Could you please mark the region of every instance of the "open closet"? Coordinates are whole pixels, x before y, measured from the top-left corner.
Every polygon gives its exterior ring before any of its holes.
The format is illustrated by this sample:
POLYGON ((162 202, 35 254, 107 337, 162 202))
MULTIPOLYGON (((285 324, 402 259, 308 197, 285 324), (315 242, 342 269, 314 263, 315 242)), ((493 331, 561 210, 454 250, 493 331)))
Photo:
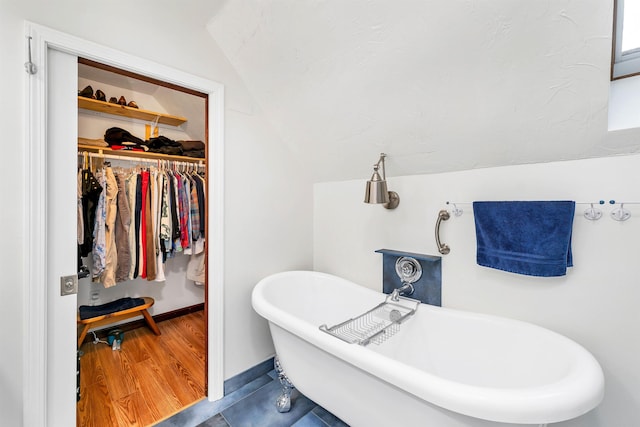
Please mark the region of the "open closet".
POLYGON ((79 362, 77 424, 107 426, 152 425, 201 400, 207 395, 207 266, 208 218, 207 201, 208 123, 209 95, 84 59, 78 58, 78 337, 79 362))

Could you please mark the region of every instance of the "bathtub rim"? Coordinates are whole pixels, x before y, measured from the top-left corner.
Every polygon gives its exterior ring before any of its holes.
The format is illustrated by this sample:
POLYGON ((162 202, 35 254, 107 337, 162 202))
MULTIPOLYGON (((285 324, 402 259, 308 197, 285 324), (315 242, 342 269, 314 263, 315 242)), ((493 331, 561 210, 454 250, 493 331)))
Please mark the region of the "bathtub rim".
POLYGON ((270 303, 267 299, 268 286, 278 280, 299 276, 309 276, 338 282, 356 292, 376 296, 380 303, 385 299, 386 295, 331 274, 307 270, 297 270, 275 273, 260 280, 252 292, 252 306, 257 313, 266 319, 318 348, 343 360, 355 368, 366 372, 425 401, 445 409, 472 417, 499 422, 529 424, 543 424, 565 421, 583 415, 597 406, 604 398, 604 377, 600 365, 590 352, 570 338, 529 322, 487 314, 422 304, 419 309, 440 310, 460 316, 519 324, 543 334, 551 334, 560 340, 574 355, 581 364, 572 367, 564 377, 548 384, 521 388, 493 388, 467 384, 440 377, 394 359, 394 369, 389 369, 389 356, 383 355, 362 346, 346 343, 319 330, 318 326, 303 320, 270 303), (559 397, 564 399, 563 405, 558 404, 559 397), (581 374, 588 371, 588 377, 581 374))

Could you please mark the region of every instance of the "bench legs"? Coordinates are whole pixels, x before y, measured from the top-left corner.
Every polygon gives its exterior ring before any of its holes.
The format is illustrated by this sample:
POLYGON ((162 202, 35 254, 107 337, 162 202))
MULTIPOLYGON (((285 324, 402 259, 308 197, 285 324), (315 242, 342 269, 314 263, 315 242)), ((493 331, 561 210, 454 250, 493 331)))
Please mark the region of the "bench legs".
POLYGON ((78 348, 81 346, 88 332, 91 327, 97 327, 106 325, 132 317, 142 315, 147 325, 155 335, 162 335, 156 323, 153 318, 149 313, 147 309, 143 309, 135 312, 129 312, 123 315, 112 314, 107 318, 95 322, 85 323, 84 322, 78 340, 78 348))
POLYGON ((161 333, 157 325, 152 317, 145 308, 143 311, 142 309, 142 314, 149 328, 153 331, 155 335, 161 335, 161 333))
POLYGON ((80 348, 85 338, 90 327, 89 324, 85 324, 84 326, 83 324, 82 330, 78 339, 78 348, 80 348))

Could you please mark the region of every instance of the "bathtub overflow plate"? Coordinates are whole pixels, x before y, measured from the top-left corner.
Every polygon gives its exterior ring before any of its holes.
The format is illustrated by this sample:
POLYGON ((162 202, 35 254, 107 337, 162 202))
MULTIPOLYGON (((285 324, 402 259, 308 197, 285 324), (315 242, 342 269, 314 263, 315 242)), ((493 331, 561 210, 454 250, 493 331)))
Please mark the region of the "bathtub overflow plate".
POLYGON ((395 269, 397 274, 403 283, 413 283, 417 281, 421 278, 422 272, 422 268, 419 262, 415 258, 409 257, 401 257, 397 259, 395 265, 395 269))

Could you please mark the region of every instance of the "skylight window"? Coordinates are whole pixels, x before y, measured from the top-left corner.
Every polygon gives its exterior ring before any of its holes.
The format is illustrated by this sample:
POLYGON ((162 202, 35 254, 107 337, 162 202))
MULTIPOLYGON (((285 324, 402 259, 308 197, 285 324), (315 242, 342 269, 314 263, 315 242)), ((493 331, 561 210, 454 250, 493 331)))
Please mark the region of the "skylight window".
POLYGON ((623 17, 622 40, 622 54, 624 55, 629 52, 640 48, 640 0, 627 0, 621 3, 624 3, 623 17))
POLYGON ((612 69, 612 80, 630 76, 640 74, 640 0, 615 0, 614 42, 614 51, 612 69))

